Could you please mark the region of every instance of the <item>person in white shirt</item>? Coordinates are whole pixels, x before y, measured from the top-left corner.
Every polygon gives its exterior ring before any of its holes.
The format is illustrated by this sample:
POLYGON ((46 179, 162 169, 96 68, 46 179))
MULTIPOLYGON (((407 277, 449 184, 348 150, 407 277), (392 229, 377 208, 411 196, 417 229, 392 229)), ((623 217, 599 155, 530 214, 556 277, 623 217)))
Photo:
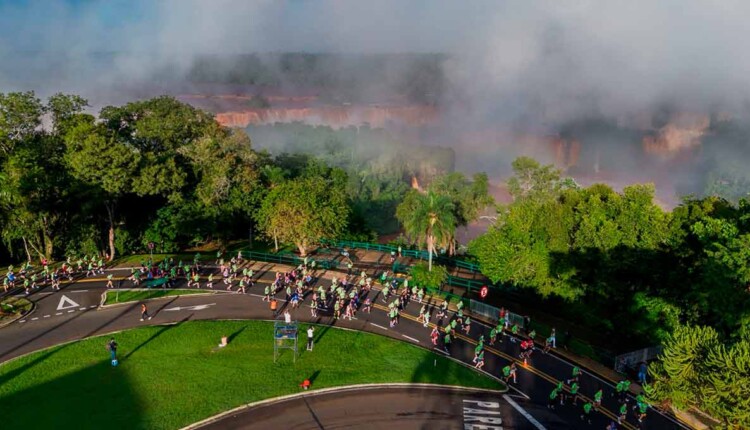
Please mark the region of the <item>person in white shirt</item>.
POLYGON ((309 326, 307 330, 307 350, 312 352, 313 348, 314 330, 314 327, 310 326, 309 326))

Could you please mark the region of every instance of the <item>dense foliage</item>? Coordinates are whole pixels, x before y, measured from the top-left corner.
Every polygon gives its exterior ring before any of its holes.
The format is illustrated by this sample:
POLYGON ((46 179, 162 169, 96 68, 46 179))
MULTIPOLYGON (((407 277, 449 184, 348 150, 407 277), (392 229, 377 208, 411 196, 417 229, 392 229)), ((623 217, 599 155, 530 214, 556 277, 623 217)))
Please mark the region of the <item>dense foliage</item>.
POLYGON ((697 407, 722 420, 725 428, 741 429, 750 427, 750 339, 744 337, 728 345, 722 343, 720 335, 711 327, 699 326, 682 326, 677 328, 665 343, 665 348, 659 362, 652 365, 650 371, 654 381, 646 391, 651 401, 667 406, 671 405, 682 410, 692 407, 697 407))
MULTIPOLYGON (((260 127, 255 132, 275 154, 255 149, 245 131, 222 128, 211 115, 166 96, 103 108, 96 117, 85 112, 87 102, 77 96, 57 94, 44 103, 33 92, 0 94, 0 233, 5 247, 0 247, 0 256, 31 259, 106 253, 109 258, 143 249, 153 241, 158 251, 172 251, 210 241, 225 242, 231 238, 246 237, 250 228, 282 244, 294 244, 303 253, 321 238, 375 239, 377 233, 392 233, 399 229, 394 212, 410 188, 412 178, 429 181, 453 169, 453 151, 438 148, 402 147, 383 131, 364 127, 339 130, 295 124, 260 127)), ((474 216, 472 202, 481 201, 487 186, 485 177, 471 188, 473 194, 461 195, 463 218, 474 216)), ((461 174, 443 180, 454 192, 467 183, 461 174)))
POLYGON ((680 322, 710 324, 726 335, 747 328, 750 321, 750 296, 747 289, 750 278, 750 205, 745 200, 735 206, 719 198, 687 199, 670 213, 663 210, 653 202, 654 189, 652 185, 631 185, 618 192, 600 183, 584 189, 564 178, 551 166, 542 166, 530 159, 519 159, 514 163, 515 175, 508 183, 515 200, 499 210, 496 224, 470 244, 470 252, 478 259, 483 271, 493 282, 513 284, 554 300, 564 299, 564 306, 577 321, 597 325, 599 329, 643 342, 663 340, 680 322))

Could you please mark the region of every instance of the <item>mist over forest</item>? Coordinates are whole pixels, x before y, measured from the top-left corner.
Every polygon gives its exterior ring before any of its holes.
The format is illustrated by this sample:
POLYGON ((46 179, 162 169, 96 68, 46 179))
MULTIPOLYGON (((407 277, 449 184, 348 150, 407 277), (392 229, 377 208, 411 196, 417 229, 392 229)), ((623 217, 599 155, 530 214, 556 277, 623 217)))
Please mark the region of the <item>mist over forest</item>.
POLYGON ((461 4, 450 2, 320 2, 270 1, 244 2, 218 1, 111 2, 70 0, 61 2, 30 1, 23 7, 11 2, 0 5, 0 87, 1 91, 34 90, 43 98, 59 90, 87 97, 94 113, 104 106, 168 93, 215 114, 224 125, 237 126, 297 122, 338 128, 365 125, 387 129, 402 143, 451 148, 456 152, 456 169, 468 172, 487 171, 496 183, 510 172, 510 160, 525 154, 556 165, 583 183, 606 182, 618 187, 631 182, 655 182, 661 202, 672 207, 683 194, 719 194, 732 200, 747 195, 750 129, 748 96, 750 61, 741 44, 748 32, 742 18, 750 11, 748 3, 731 0, 709 10, 698 1, 630 2, 603 4, 589 0, 566 6, 553 1, 531 3, 483 1, 461 4))

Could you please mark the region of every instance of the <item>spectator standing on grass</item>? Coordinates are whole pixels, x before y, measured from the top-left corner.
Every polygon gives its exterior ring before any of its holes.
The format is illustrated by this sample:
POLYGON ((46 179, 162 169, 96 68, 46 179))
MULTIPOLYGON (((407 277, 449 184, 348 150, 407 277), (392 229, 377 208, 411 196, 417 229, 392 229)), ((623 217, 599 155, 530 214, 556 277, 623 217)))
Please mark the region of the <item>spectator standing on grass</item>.
POLYGON ((285 310, 283 316, 284 314, 285 323, 290 324, 292 320, 291 315, 289 311, 290 310, 285 310))
POLYGON ((270 301, 270 309, 272 313, 272 317, 276 318, 277 305, 278 305, 277 301, 275 297, 272 297, 270 301))
POLYGON ((110 353, 110 359, 115 361, 116 357, 116 352, 118 345, 115 340, 112 336, 106 346, 107 349, 110 353))
POLYGON ((314 346, 314 328, 313 326, 309 326, 307 330, 307 351, 312 351, 314 346))

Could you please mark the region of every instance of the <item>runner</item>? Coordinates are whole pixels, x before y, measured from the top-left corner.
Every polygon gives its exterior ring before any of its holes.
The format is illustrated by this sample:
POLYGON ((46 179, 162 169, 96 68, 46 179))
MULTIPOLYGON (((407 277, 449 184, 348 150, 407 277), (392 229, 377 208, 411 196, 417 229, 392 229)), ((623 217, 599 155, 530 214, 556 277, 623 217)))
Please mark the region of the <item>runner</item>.
POLYGON ((317 293, 313 293, 313 296, 310 304, 311 314, 312 318, 316 318, 318 317, 317 312, 318 302, 318 298, 317 293))
POLYGON ((622 424, 622 420, 626 419, 627 413, 627 405, 626 403, 622 403, 619 409, 618 424, 622 424))
POLYGON ((572 373, 571 378, 566 381, 566 384, 570 385, 572 381, 573 382, 578 382, 579 378, 581 372, 579 367, 578 366, 574 366, 572 370, 572 373))
POLYGON ((113 275, 111 273, 107 275, 107 281, 106 288, 114 288, 113 281, 112 283, 113 275))
POLYGON ((580 388, 578 383, 577 382, 573 382, 573 383, 570 387, 570 396, 573 402, 573 405, 577 405, 577 401, 580 397, 578 393, 579 389, 580 388))
POLYGON ((423 317, 424 323, 423 322, 423 327, 428 327, 430 319, 430 314, 429 310, 426 310, 423 317))
POLYGON ((513 379, 513 383, 515 384, 517 383, 516 376, 516 366, 515 362, 514 362, 509 365, 505 366, 502 371, 503 371, 503 375, 506 383, 508 383, 511 378, 513 379))
POLYGON ((363 307, 363 311, 369 313, 367 314, 371 313, 372 303, 371 304, 371 300, 368 296, 365 300, 363 307))
POLYGON ((548 403, 547 407, 554 410, 556 401, 559 395, 557 388, 554 388, 548 397, 548 403))
POLYGON ((270 285, 266 285, 265 289, 264 290, 264 296, 262 300, 262 301, 266 301, 270 302, 271 298, 271 289, 270 285))
POLYGON ((591 402, 587 402, 583 404, 583 412, 580 419, 586 421, 590 426, 591 424, 591 411, 593 406, 591 402))
POLYGON ((470 326, 471 322, 470 317, 467 316, 464 321, 463 324, 463 328, 465 333, 468 335, 470 334, 470 326))
POLYGON ((449 332, 446 332, 443 339, 444 347, 445 352, 449 355, 450 355, 450 351, 451 337, 449 332))
POLYGON ((491 328, 489 336, 489 345, 493 346, 497 336, 497 331, 495 327, 491 328))
POLYGON ((140 321, 144 321, 144 319, 152 320, 152 316, 149 315, 146 304, 142 302, 141 307, 141 316, 140 321))
POLYGON ((595 393, 594 398, 594 409, 598 411, 598 409, 601 405, 603 395, 603 391, 604 390, 600 389, 595 393))
POLYGON ((644 401, 638 405, 638 422, 641 424, 646 417, 649 406, 645 401, 644 401))
POLYGON ((474 361, 476 364, 475 363, 475 368, 481 370, 484 365, 484 351, 482 351, 475 357, 474 361))
POLYGON ((209 289, 213 289, 213 280, 214 276, 211 272, 208 276, 206 287, 209 289))
POLYGON ((434 346, 437 346, 437 342, 439 337, 439 332, 438 327, 439 326, 435 325, 430 335, 431 340, 434 346))
MULTIPOLYGON (((245 294, 246 293, 245 280, 244 278, 239 280, 238 290, 235 292, 238 294, 243 293, 241 294, 245 294)), ((196 282, 196 287, 198 284, 196 280, 196 282)), ((196 277, 197 279, 197 274, 196 277)))

